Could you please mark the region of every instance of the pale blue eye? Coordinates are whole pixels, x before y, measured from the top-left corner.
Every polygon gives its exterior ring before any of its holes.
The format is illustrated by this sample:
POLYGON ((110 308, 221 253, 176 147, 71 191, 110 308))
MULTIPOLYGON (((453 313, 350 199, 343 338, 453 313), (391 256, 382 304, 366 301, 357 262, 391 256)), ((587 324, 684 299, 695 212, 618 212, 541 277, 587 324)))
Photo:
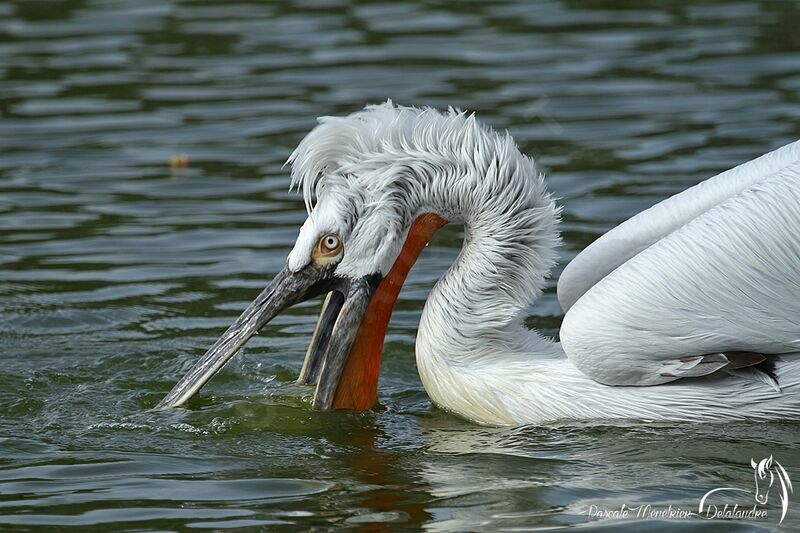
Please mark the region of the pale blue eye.
POLYGON ((323 245, 326 249, 330 251, 334 250, 339 247, 340 242, 338 237, 334 235, 328 235, 323 238, 323 245))

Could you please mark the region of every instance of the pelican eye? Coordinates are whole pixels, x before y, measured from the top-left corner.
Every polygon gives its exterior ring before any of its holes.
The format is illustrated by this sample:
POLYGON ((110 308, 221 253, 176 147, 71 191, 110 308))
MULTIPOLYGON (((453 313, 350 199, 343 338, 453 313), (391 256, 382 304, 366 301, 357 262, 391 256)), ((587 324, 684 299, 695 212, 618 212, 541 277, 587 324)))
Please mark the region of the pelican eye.
POLYGON ((330 234, 322 237, 320 241, 320 248, 323 253, 327 254, 335 252, 339 249, 341 244, 339 238, 335 235, 330 234))
POLYGON ((327 234, 322 236, 321 236, 315 248, 312 253, 312 257, 319 263, 334 260, 341 255, 343 245, 340 237, 334 234, 327 234))

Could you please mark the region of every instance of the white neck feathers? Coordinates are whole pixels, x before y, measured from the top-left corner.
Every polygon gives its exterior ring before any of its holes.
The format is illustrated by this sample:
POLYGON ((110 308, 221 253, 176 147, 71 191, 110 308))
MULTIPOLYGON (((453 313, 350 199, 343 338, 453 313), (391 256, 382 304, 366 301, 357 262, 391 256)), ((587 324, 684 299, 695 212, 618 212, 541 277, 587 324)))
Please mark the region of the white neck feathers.
POLYGON ((403 235, 417 215, 430 211, 465 227, 464 248, 454 264, 435 287, 426 306, 426 317, 436 322, 434 334, 441 349, 459 354, 490 342, 508 343, 511 330, 521 330, 522 314, 539 293, 555 260, 555 248, 558 244, 558 211, 531 159, 521 154, 508 134, 500 134, 478 123, 473 116, 453 110, 443 113, 430 109, 399 107, 388 102, 342 118, 326 117, 300 144, 291 157, 293 185, 302 188, 308 207, 312 207, 312 197, 330 191, 353 191, 363 203, 361 214, 380 212, 380 224, 403 235))

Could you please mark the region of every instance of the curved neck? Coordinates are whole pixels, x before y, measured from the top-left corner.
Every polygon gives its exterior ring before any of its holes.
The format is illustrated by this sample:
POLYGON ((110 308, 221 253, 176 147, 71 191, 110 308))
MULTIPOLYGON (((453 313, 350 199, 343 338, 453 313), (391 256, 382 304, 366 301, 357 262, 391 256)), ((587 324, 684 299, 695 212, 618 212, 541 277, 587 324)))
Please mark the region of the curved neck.
POLYGON ((449 357, 458 358, 466 354, 486 353, 487 344, 498 345, 513 351, 534 349, 543 339, 527 330, 522 323, 525 311, 542 290, 546 277, 555 261, 555 248, 559 242, 557 230, 558 211, 532 161, 524 157, 504 159, 502 166, 496 157, 483 172, 472 172, 445 180, 447 186, 437 190, 433 183, 427 190, 432 191, 427 207, 441 214, 452 222, 462 222, 465 229, 464 245, 457 259, 433 289, 425 307, 423 323, 434 328, 425 333, 436 336, 437 351, 447 351, 449 357))

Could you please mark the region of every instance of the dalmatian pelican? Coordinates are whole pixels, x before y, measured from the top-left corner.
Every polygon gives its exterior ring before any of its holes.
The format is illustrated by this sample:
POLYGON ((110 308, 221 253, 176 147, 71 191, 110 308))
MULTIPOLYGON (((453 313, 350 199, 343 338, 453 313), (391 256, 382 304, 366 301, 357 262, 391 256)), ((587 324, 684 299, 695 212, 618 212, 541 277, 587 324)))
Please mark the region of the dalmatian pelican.
POLYGON ((570 262, 558 281, 558 298, 566 313, 560 332, 560 344, 524 327, 525 310, 541 291, 557 256, 559 211, 532 159, 521 154, 510 135, 495 132, 464 112, 397 106, 389 102, 342 117, 324 117, 290 155, 292 186, 302 190, 308 214, 284 268, 157 407, 178 407, 198 391, 250 337, 285 308, 312 297, 327 295, 298 380, 315 386, 313 409, 369 409, 376 402, 382 347, 391 312, 406 275, 435 232, 447 223, 463 224, 465 236, 459 257, 434 286, 422 312, 416 340, 416 362, 423 386, 436 405, 468 420, 487 425, 517 425, 555 422, 632 419, 653 421, 780 420, 800 418, 800 142, 795 142, 720 174, 651 207, 603 235, 570 262))

